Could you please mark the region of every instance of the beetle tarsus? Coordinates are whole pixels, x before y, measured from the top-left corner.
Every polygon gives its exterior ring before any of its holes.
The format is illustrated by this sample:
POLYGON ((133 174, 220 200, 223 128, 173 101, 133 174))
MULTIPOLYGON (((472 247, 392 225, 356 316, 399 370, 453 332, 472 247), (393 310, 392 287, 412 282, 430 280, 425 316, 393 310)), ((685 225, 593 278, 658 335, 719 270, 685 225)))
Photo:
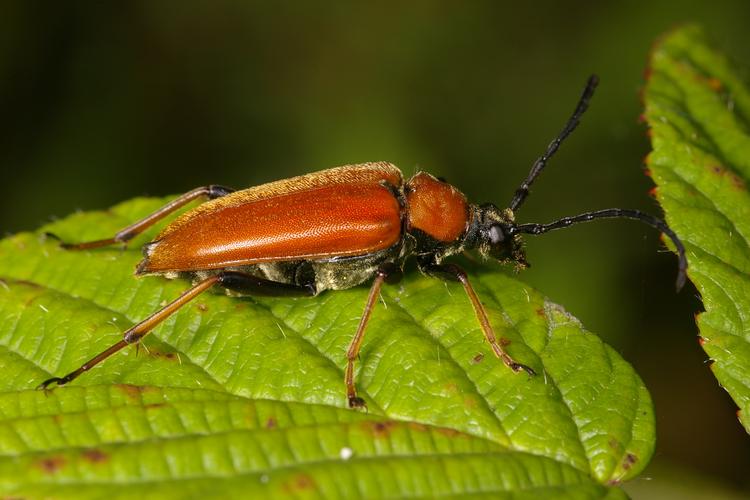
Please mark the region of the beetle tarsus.
POLYGON ((364 399, 360 397, 356 396, 349 396, 348 399, 348 403, 350 408, 362 408, 367 409, 367 405, 364 399))
POLYGON ((521 371, 525 371, 529 376, 535 376, 537 372, 530 367, 524 364, 520 363, 516 361, 506 353, 502 352, 498 353, 496 351, 496 355, 501 358, 505 365, 509 367, 513 371, 517 373, 521 371))
POLYGON ((48 391, 53 390, 49 386, 53 384, 60 386, 64 385, 68 382, 67 377, 53 377, 46 380, 37 386, 35 390, 41 390, 48 391))
POLYGON ((54 233, 50 232, 45 232, 44 235, 45 237, 56 241, 59 247, 66 250, 75 249, 77 245, 69 243, 63 241, 59 236, 54 233))
POLYGON ((535 376, 536 374, 535 370, 528 366, 517 362, 514 362, 508 366, 515 372, 524 371, 530 376, 535 376))

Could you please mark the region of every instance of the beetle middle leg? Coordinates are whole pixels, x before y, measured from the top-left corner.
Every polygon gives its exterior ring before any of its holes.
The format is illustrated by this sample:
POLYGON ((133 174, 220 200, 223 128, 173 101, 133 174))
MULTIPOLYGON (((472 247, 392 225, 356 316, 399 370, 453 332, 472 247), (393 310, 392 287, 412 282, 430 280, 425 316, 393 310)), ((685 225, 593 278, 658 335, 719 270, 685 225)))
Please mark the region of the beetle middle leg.
POLYGON ((384 283, 393 284, 399 282, 402 276, 402 271, 400 267, 393 263, 385 263, 380 266, 376 272, 375 277, 371 287, 359 325, 347 351, 347 364, 345 372, 345 382, 346 386, 348 403, 350 408, 358 408, 367 407, 363 398, 357 396, 354 381, 354 365, 359 353, 367 325, 383 284, 384 283))
POLYGON ((62 248, 73 250, 82 250, 96 248, 110 245, 118 243, 125 243, 130 240, 161 219, 194 200, 201 197, 212 199, 219 198, 235 191, 230 188, 217 185, 209 185, 194 189, 182 195, 140 220, 122 229, 110 238, 79 243, 61 243, 62 248))
POLYGON ((179 297, 123 333, 123 339, 103 351, 70 373, 62 377, 53 377, 41 383, 36 389, 44 389, 53 384, 60 386, 70 382, 128 345, 137 344, 146 335, 162 322, 197 296, 216 285, 228 289, 249 295, 284 296, 311 296, 317 294, 314 286, 300 286, 278 282, 268 280, 244 273, 233 271, 222 271, 201 281, 182 293, 179 297))
POLYGON ((530 375, 535 375, 535 371, 530 367, 514 360, 505 350, 502 343, 498 341, 487 315, 485 309, 469 281, 466 273, 460 266, 453 264, 438 264, 430 262, 423 262, 419 264, 420 270, 426 274, 439 278, 446 281, 456 281, 461 283, 470 300, 476 316, 484 333, 486 339, 496 356, 515 372, 524 371, 530 375))

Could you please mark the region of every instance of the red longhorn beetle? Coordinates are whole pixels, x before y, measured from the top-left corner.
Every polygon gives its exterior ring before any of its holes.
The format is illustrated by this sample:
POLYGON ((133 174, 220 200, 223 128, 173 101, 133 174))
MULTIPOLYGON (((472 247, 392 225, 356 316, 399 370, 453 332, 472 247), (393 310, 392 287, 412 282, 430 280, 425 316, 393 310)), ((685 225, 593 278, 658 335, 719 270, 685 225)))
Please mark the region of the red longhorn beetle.
POLYGON ((684 285, 687 265, 683 244, 662 220, 637 210, 613 208, 584 213, 545 224, 516 224, 514 215, 529 193, 529 188, 563 141, 578 125, 599 80, 591 75, 572 116, 517 189, 508 208, 500 209, 492 204, 472 205, 457 188, 421 171, 405 182, 398 167, 384 162, 348 165, 238 191, 215 185, 194 189, 107 239, 74 244, 62 243, 65 249, 82 250, 127 242, 157 221, 199 197, 210 200, 180 216, 144 247, 144 259, 138 264, 135 275, 161 275, 168 278, 189 277, 194 284, 179 297, 123 333, 123 339, 63 377, 46 379, 38 388, 66 384, 126 346, 137 343, 158 324, 201 293, 217 285, 234 294, 278 296, 314 296, 327 289, 347 289, 374 278, 361 320, 347 351, 345 382, 349 407, 364 407, 366 402, 357 396, 354 380, 354 366, 373 307, 383 284, 399 281, 405 259, 413 255, 421 272, 444 280, 460 282, 468 296, 485 337, 497 357, 513 370, 535 375, 535 370, 511 357, 496 336, 485 311, 464 270, 457 265, 443 262, 446 257, 475 248, 483 256, 524 269, 527 265, 520 234, 537 234, 600 218, 626 218, 638 220, 661 231, 673 241, 679 256, 678 290, 684 285))

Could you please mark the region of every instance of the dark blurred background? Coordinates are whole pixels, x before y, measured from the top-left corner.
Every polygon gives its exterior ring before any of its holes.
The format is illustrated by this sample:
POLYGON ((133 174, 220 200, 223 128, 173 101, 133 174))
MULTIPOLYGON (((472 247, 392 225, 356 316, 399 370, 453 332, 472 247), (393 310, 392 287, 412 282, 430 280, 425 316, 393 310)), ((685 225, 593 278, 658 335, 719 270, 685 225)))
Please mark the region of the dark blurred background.
MULTIPOLYGON (((602 81, 589 113, 537 184, 518 218, 523 222, 545 222, 564 215, 613 206, 660 210, 647 193, 651 185, 642 164, 648 149, 639 96, 650 47, 658 36, 682 23, 698 21, 740 67, 750 68, 750 3, 745 0, 701 2, 655 1, 645 2, 395 2, 391 3, 203 2, 54 3, 11 1, 0 4, 0 231, 8 233, 31 229, 76 210, 102 209, 133 196, 179 193, 209 182, 241 187, 343 164, 386 159, 400 166, 407 176, 420 168, 445 177, 476 201, 493 201, 504 207, 533 162, 569 116, 589 73, 598 72, 602 81)), ((697 342, 693 316, 701 307, 693 287, 674 294, 676 259, 664 251, 654 231, 630 221, 600 222, 528 240, 528 254, 534 267, 521 276, 572 312, 634 364, 654 396, 658 422, 658 445, 652 467, 632 486, 639 496, 653 495, 659 482, 702 478, 729 491, 750 491, 750 442, 735 418, 733 403, 713 379, 697 342)))

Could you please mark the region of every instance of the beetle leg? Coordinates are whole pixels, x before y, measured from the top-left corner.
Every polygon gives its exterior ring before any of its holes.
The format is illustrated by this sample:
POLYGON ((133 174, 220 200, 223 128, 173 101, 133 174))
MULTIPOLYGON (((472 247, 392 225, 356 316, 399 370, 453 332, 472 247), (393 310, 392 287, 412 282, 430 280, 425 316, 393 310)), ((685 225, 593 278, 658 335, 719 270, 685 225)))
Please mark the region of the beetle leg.
POLYGON ((347 364, 345 372, 345 382, 346 386, 348 403, 350 408, 356 408, 367 407, 363 398, 357 396, 354 381, 354 363, 358 357, 365 331, 382 286, 384 282, 390 284, 397 283, 402 278, 402 269, 393 263, 385 263, 380 266, 376 272, 375 277, 371 287, 359 325, 347 351, 347 364))
POLYGON ((300 286, 281 283, 263 279, 245 273, 230 271, 223 271, 200 282, 184 292, 176 299, 123 333, 123 339, 110 347, 85 363, 77 369, 63 377, 53 377, 41 383, 36 389, 46 389, 50 384, 62 385, 67 384, 120 350, 129 345, 134 344, 138 346, 141 339, 162 322, 191 300, 215 285, 250 295, 283 296, 315 295, 315 290, 313 286, 300 286))
POLYGON ((202 281, 184 292, 176 299, 151 315, 147 318, 124 332, 123 339, 97 355, 72 372, 62 377, 53 377, 41 383, 36 389, 46 389, 50 384, 62 385, 67 384, 128 345, 136 343, 160 323, 188 302, 213 286, 220 280, 219 275, 215 275, 202 281))
POLYGON ((209 199, 213 199, 221 197, 233 192, 233 189, 217 185, 209 185, 194 189, 180 196, 144 218, 132 224, 121 230, 111 238, 78 243, 60 243, 62 248, 73 250, 81 250, 101 247, 119 243, 124 243, 130 240, 161 219, 194 200, 201 197, 206 197, 209 199))
POLYGON ((487 340, 496 356, 502 360, 506 365, 516 372, 523 370, 530 375, 535 375, 535 371, 530 367, 514 360, 505 350, 503 346, 503 342, 498 342, 497 338, 487 316, 485 309, 468 279, 467 274, 462 268, 454 264, 448 264, 422 263, 419 268, 426 274, 448 281, 457 281, 461 283, 470 300, 477 318, 487 340))

